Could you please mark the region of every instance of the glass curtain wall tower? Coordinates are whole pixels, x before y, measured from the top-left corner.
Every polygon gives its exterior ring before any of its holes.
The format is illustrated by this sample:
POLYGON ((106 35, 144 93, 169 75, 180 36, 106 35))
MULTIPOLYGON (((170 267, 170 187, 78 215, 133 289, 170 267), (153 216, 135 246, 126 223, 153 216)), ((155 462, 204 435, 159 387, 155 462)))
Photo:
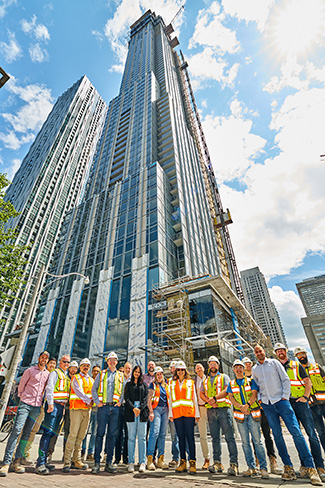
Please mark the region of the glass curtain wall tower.
POLYGON ((148 340, 152 340, 152 296, 154 288, 184 277, 195 277, 203 275, 223 276, 230 290, 229 273, 225 262, 221 262, 222 244, 218 230, 214 226, 200 146, 194 137, 185 79, 181 66, 182 62, 174 50, 179 41, 171 38, 162 18, 148 10, 131 28, 128 54, 119 94, 110 102, 82 203, 68 214, 65 220, 59 246, 51 270, 58 274, 78 271, 90 277, 90 284, 81 288, 79 281, 72 278, 63 281, 50 291, 43 314, 38 319, 38 335, 33 360, 44 347, 57 356, 67 352, 74 356, 96 358, 97 354, 114 349, 120 356, 144 365, 148 340))
POLYGON ((105 114, 106 105, 85 75, 65 92, 57 100, 15 176, 5 196, 21 214, 7 224, 17 229, 17 243, 29 245, 30 249, 24 277, 26 283, 8 305, 1 312, 0 317, 2 326, 1 345, 6 341, 6 333, 11 333, 13 329, 20 329, 27 311, 40 269, 44 265, 46 270, 51 260, 65 214, 78 204, 100 132, 101 122, 105 114))

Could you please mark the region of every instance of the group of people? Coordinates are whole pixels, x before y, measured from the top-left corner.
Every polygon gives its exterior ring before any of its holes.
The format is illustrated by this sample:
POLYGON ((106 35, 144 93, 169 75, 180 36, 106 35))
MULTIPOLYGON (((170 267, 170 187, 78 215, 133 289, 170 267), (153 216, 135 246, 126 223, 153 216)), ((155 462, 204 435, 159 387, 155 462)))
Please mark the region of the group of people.
POLYGON ((269 478, 267 456, 269 460, 271 473, 281 474, 283 480, 295 480, 296 474, 282 434, 281 418, 293 438, 300 460, 300 476, 309 478, 312 485, 322 485, 325 475, 321 446, 325 449, 325 371, 317 364, 310 364, 305 348, 295 348, 296 361, 289 360, 284 344, 275 344, 274 349, 277 359, 267 358, 264 349, 259 345, 255 346, 256 365, 249 357, 235 360, 233 367, 234 378, 230 380, 229 376, 219 371, 220 363, 216 356, 209 357, 207 375, 201 363, 195 365, 196 376, 193 380, 183 360, 171 361, 169 380, 165 379, 163 369, 150 360, 145 375, 139 365, 132 367, 129 362, 117 370, 118 358, 114 351, 107 355, 107 370, 95 365, 90 375, 91 362, 86 357, 78 364, 65 354, 57 365, 47 351, 40 353, 37 365, 27 369, 20 380, 18 391, 20 401, 13 429, 7 443, 0 476, 7 476, 11 464, 15 473, 24 473, 29 460, 30 448, 37 432, 43 426, 35 472, 46 476, 56 468, 49 461, 63 424, 64 436, 63 473, 69 473, 71 469, 88 470, 87 460, 93 461, 92 474, 100 473, 100 462, 105 460, 105 471, 114 474, 120 461, 127 465, 130 473, 135 471, 135 444, 138 439, 138 453, 139 471, 175 468, 178 473, 196 474, 196 449, 194 431, 197 423, 204 462, 202 469, 221 474, 224 470, 221 460, 221 431, 225 436, 229 457, 228 476, 238 475, 238 452, 235 437, 234 420, 238 429, 247 466, 242 476, 269 478), (165 441, 168 425, 172 439, 171 460, 167 465, 165 459, 165 441), (207 423, 212 437, 213 461, 211 463, 207 439, 207 423), (284 466, 282 471, 277 464, 274 442, 284 466), (309 441, 310 450, 299 425, 303 426, 309 441), (261 438, 261 431, 264 435, 267 457, 261 438), (87 446, 88 431, 91 437, 87 446))

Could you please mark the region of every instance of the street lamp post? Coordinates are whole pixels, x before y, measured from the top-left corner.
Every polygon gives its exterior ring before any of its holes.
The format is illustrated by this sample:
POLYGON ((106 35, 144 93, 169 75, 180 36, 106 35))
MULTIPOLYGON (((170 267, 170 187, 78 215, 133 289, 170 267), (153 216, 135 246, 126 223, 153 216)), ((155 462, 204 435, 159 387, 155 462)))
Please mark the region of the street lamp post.
POLYGON ((42 291, 54 282, 60 279, 68 277, 73 275, 77 275, 84 278, 84 284, 89 284, 89 277, 77 272, 70 273, 63 275, 53 275, 45 272, 45 266, 42 265, 35 287, 27 313, 20 333, 19 338, 9 370, 6 376, 6 383, 0 401, 0 427, 2 424, 6 409, 16 372, 21 360, 21 355, 24 345, 28 329, 32 320, 36 303, 43 278, 46 275, 56 278, 43 287, 42 291))

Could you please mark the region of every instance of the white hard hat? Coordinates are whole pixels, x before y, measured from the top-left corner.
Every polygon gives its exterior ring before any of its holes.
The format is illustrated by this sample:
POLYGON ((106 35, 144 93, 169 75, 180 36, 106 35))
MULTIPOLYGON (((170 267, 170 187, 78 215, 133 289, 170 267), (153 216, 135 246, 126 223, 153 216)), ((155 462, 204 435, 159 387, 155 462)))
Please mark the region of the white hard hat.
POLYGON ((163 372, 163 368, 159 366, 156 366, 154 369, 154 374, 160 372, 164 373, 163 372))
POLYGON ((106 360, 113 359, 119 360, 118 359, 118 358, 117 354, 113 351, 111 351, 106 358, 106 360))
POLYGON ((278 351, 276 350, 282 349, 287 350, 287 348, 284 344, 280 343, 276 343, 274 346, 274 351, 278 351))
POLYGON ((73 360, 70 364, 69 368, 70 367, 77 367, 78 369, 78 362, 75 360, 73 360))
POLYGON ((215 356, 210 356, 208 360, 208 363, 213 362, 218 362, 216 363, 220 364, 219 359, 215 356))
POLYGON ((176 362, 175 368, 178 369, 185 369, 186 371, 186 365, 184 361, 180 360, 181 361, 176 362))
POLYGON ((299 353, 306 353, 307 355, 307 352, 305 348, 303 347, 298 346, 298 348, 297 346, 294 350, 294 354, 295 356, 299 353))
POLYGON ((244 363, 239 359, 236 359, 233 364, 233 367, 237 365, 242 365, 240 366, 245 367, 244 363))
POLYGON ((91 364, 89 359, 87 358, 85 358, 81 360, 80 365, 80 366, 84 364, 88 364, 89 365, 91 364))
POLYGON ((253 361, 248 357, 246 357, 242 359, 242 361, 244 364, 248 362, 253 363, 253 361))
POLYGON ((176 360, 172 360, 170 364, 169 368, 175 367, 177 363, 177 361, 176 360))

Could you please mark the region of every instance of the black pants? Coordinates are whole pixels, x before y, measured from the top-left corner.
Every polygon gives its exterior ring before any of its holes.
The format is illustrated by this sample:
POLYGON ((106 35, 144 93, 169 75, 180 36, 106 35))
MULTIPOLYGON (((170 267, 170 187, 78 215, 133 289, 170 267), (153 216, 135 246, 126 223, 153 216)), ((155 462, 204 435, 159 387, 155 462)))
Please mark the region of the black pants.
POLYGON ((128 464, 128 434, 127 427, 126 423, 124 419, 124 412, 125 408, 123 404, 120 408, 119 413, 118 425, 117 430, 115 448, 115 463, 118 464, 123 456, 123 460, 124 464, 128 464))
POLYGON ((189 450, 190 460, 196 460, 195 442, 194 435, 195 417, 181 417, 174 420, 175 426, 179 442, 180 455, 181 459, 186 459, 186 440, 189 450))
POLYGON ((271 434, 271 430, 268 421, 264 412, 262 408, 261 410, 261 427, 263 435, 265 440, 265 444, 267 452, 268 457, 272 456, 276 457, 274 446, 274 443, 271 434))

